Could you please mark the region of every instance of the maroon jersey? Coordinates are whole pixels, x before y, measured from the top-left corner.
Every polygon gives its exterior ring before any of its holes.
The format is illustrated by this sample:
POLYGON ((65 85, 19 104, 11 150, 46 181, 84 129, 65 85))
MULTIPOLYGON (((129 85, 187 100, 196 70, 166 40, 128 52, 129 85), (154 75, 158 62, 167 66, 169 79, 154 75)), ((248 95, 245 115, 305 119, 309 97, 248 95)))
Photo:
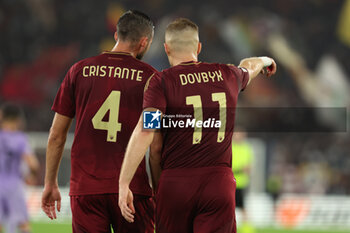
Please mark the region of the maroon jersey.
MULTIPOLYGON (((71 153, 71 170, 70 195, 78 195, 112 193, 118 193, 118 185, 119 173, 128 141, 142 111, 142 103, 144 87, 148 79, 157 72, 149 65, 137 59, 126 53, 107 52, 97 56, 85 59, 73 65, 68 72, 58 92, 52 108, 57 113, 76 119, 75 135, 71 153)), ((135 194, 146 195, 152 195, 145 167, 145 160, 139 167, 131 184, 131 189, 135 194)))
POLYGON ((150 107, 157 108, 165 114, 162 131, 164 143, 162 154, 162 168, 164 169, 221 166, 231 167, 232 153, 231 143, 234 126, 235 110, 239 92, 245 88, 249 79, 249 73, 243 68, 237 68, 236 66, 223 64, 213 64, 197 62, 186 62, 166 70, 164 70, 160 76, 155 76, 151 79, 148 87, 144 95, 144 100, 143 107, 146 108, 150 107), (185 118, 191 114, 197 120, 202 120, 203 126, 193 127, 193 122, 185 118), (183 128, 177 127, 171 127, 172 122, 180 120, 184 116, 184 121, 183 128), (204 121, 208 124, 204 128, 204 121), (219 120, 221 124, 216 124, 219 120))

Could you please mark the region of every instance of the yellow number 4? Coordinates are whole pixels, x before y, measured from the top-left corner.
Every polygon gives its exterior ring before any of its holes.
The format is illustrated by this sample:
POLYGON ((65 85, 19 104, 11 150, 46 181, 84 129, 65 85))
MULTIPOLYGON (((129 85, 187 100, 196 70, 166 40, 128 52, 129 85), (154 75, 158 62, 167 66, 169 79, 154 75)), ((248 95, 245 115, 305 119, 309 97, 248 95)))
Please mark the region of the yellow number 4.
POLYGON ((92 122, 94 129, 103 130, 107 130, 107 141, 110 142, 116 142, 117 140, 117 132, 121 130, 121 126, 122 124, 118 122, 119 111, 120 101, 121 92, 119 91, 112 91, 108 97, 106 99, 95 115, 92 119, 92 122), (103 121, 104 116, 106 115, 109 110, 109 120, 107 121, 103 121))

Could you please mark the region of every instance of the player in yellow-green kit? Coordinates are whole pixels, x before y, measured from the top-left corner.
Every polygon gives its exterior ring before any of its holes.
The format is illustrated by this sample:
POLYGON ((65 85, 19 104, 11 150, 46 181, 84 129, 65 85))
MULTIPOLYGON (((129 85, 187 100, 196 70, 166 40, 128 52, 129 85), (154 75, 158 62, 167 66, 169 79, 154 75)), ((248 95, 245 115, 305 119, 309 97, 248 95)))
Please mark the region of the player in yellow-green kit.
POLYGON ((254 157, 253 150, 252 146, 246 141, 246 133, 241 129, 236 129, 233 135, 232 148, 232 167, 235 179, 236 179, 236 208, 241 208, 242 212, 243 222, 241 225, 240 230, 243 233, 255 233, 255 229, 247 220, 244 203, 244 197, 246 193, 248 187, 250 183, 250 172, 254 157))

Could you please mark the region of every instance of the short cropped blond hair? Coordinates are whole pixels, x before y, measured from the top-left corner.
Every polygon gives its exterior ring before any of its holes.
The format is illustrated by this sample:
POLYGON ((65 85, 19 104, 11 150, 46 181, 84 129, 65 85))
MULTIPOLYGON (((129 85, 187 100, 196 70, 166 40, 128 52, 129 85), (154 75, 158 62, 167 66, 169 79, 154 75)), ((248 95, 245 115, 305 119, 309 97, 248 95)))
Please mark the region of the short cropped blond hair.
POLYGON ((165 34, 165 43, 169 46, 171 50, 178 52, 197 50, 198 46, 199 38, 198 31, 198 27, 195 23, 190 20, 186 18, 178 18, 169 24, 166 29, 165 34))

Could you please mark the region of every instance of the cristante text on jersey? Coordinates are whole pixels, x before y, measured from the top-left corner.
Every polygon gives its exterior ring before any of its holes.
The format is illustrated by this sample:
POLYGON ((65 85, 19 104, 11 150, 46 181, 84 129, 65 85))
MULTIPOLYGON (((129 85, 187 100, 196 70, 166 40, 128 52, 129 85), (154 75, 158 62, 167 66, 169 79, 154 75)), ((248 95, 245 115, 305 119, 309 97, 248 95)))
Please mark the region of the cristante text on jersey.
POLYGON ((142 77, 141 75, 144 71, 130 68, 125 68, 113 66, 109 66, 101 65, 103 66, 96 65, 98 66, 91 65, 93 66, 84 66, 82 71, 83 77, 87 78, 90 77, 94 77, 99 78, 99 77, 103 78, 105 77, 132 80, 141 82, 142 81, 142 77))

